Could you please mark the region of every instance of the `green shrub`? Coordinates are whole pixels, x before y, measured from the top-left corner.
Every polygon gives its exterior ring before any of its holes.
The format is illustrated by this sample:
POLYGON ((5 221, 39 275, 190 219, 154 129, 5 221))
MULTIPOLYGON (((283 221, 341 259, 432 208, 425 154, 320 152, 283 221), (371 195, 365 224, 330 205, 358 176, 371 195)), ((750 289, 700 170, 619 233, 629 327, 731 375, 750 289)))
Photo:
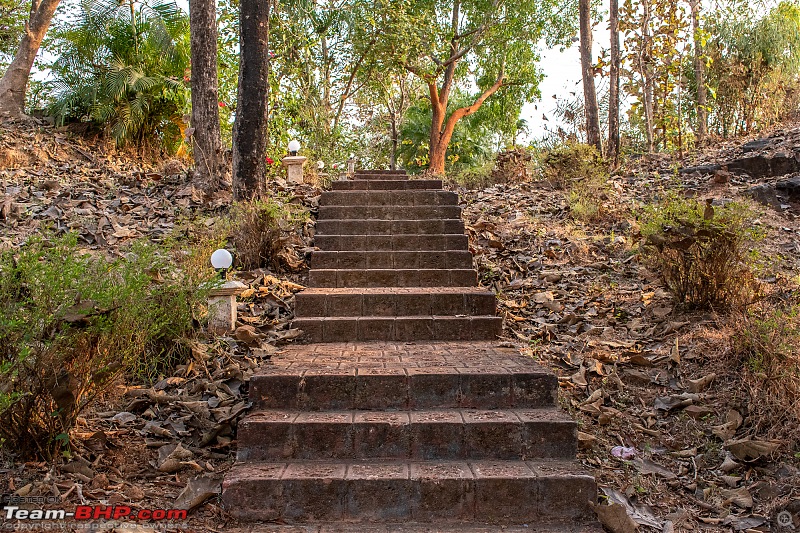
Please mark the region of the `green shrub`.
POLYGON ((199 288, 210 268, 192 271, 170 265, 192 253, 174 255, 168 250, 144 243, 135 243, 123 257, 112 260, 80 251, 75 234, 59 237, 46 235, 32 239, 19 249, 0 252, 0 445, 23 455, 50 459, 68 444, 68 432, 83 409, 117 377, 125 373, 151 381, 190 354, 183 340, 190 334, 193 324, 193 309, 206 297, 199 288))
POLYGON ((645 240, 645 250, 647 257, 680 302, 699 308, 732 308, 751 302, 756 295, 757 286, 753 274, 757 257, 750 246, 762 237, 762 233, 753 227, 754 214, 745 204, 730 202, 720 207, 703 206, 696 200, 670 196, 658 204, 646 206, 641 215, 641 232, 645 240))
POLYGON ((593 146, 576 143, 569 143, 550 150, 544 156, 541 163, 543 175, 554 187, 565 191, 571 215, 577 219, 588 221, 597 220, 607 213, 603 201, 608 199, 608 173, 600 155, 593 146))

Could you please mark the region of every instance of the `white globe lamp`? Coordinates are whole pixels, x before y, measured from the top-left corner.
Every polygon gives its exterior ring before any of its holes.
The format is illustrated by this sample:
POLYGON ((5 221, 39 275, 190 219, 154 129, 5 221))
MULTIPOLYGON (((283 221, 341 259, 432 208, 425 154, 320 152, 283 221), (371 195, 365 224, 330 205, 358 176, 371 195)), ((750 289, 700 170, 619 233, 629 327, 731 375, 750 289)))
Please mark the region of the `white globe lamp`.
POLYGON ((296 156, 301 147, 300 143, 296 140, 291 140, 288 146, 288 150, 291 156, 296 156))
POLYGON ((218 270, 223 270, 227 269, 231 267, 233 258, 231 253, 224 249, 218 249, 212 253, 211 258, 211 263, 213 267, 218 270))

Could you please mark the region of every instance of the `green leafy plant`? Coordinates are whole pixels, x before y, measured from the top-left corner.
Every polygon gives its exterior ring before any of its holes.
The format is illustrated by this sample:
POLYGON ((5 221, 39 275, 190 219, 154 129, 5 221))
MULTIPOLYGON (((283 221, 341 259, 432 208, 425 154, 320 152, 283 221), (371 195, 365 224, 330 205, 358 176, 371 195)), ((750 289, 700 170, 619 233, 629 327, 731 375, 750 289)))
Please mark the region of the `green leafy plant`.
POLYGON ((77 20, 64 23, 54 31, 53 44, 58 57, 52 65, 54 96, 48 111, 62 124, 69 121, 89 121, 108 132, 119 145, 153 143, 160 144, 172 153, 180 151, 184 146, 185 123, 183 119, 189 108, 189 65, 190 55, 188 18, 172 0, 164 0, 146 4, 105 0, 85 0, 80 3, 77 20))
POLYGON ((19 249, 0 252, 0 439, 8 448, 24 455, 51 458, 68 443, 61 435, 68 435, 78 415, 120 375, 126 374, 150 381, 185 358, 189 351, 185 341, 192 329, 195 308, 206 298, 201 287, 213 274, 208 267, 200 270, 181 269, 183 255, 146 243, 134 243, 123 258, 109 259, 79 250, 76 235, 57 236, 47 234, 32 239, 19 249))
POLYGON ((732 201, 722 206, 701 205, 697 200, 670 196, 659 203, 646 206, 641 213, 641 232, 645 240, 644 249, 650 262, 661 275, 666 284, 680 302, 699 308, 733 308, 752 302, 757 294, 757 285, 753 273, 757 257, 751 253, 751 245, 764 236, 753 224, 755 215, 746 205, 732 201))

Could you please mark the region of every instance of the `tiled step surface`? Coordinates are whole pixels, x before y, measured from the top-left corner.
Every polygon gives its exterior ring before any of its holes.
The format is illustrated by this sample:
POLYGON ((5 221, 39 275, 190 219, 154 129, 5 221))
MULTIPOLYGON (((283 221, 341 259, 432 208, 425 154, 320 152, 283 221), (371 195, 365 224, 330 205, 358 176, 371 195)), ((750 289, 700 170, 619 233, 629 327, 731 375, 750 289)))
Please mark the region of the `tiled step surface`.
POLYGON ((340 180, 332 183, 332 191, 339 191, 362 190, 408 190, 431 189, 441 189, 443 184, 441 180, 422 179, 416 180, 393 180, 373 179, 361 180, 340 180))
POLYGON ((589 502, 596 498, 595 480, 571 462, 529 461, 410 461, 380 460, 347 462, 331 460, 323 461, 252 462, 232 468, 223 485, 223 501, 231 503, 231 514, 254 519, 294 522, 348 520, 391 522, 414 520, 425 522, 441 520, 491 521, 585 520, 591 517, 589 502))
POLYGON ((310 342, 376 341, 387 340, 402 342, 444 340, 480 341, 490 338, 495 338, 501 333, 502 321, 501 317, 487 316, 459 317, 445 316, 363 316, 361 317, 312 317, 295 319, 294 327, 302 329, 305 335, 304 339, 310 342))
POLYGON ((383 524, 378 523, 346 522, 338 520, 334 522, 324 523, 283 525, 264 523, 232 529, 226 529, 226 533, 499 533, 603 533, 605 529, 598 523, 578 523, 566 521, 551 521, 535 523, 495 524, 473 519, 468 522, 460 522, 449 520, 445 522, 425 523, 413 521, 383 524))
POLYGON ((420 220, 425 221, 433 219, 455 219, 461 216, 461 208, 453 205, 407 206, 351 206, 329 205, 320 207, 318 220, 338 219, 342 220, 348 218, 359 220, 420 220))
POLYGON ((313 287, 328 287, 335 288, 358 287, 372 288, 377 287, 474 287, 477 282, 477 272, 472 269, 399 269, 395 268, 377 269, 318 269, 309 271, 309 284, 313 287))
POLYGON ((472 255, 468 250, 450 250, 446 251, 317 251, 312 254, 310 269, 388 269, 392 268, 399 269, 419 268, 424 269, 472 269, 472 255))
POLYGON ((251 378, 249 398, 255 409, 279 409, 315 411, 350 410, 495 409, 527 409, 556 406, 557 380, 553 374, 512 348, 501 348, 487 342, 420 342, 413 344, 377 342, 373 343, 336 343, 289 347, 251 378))
POLYGON ((331 459, 349 460, 382 459, 436 460, 449 459, 479 460, 490 459, 509 460, 528 459, 572 459, 576 452, 576 423, 554 407, 534 409, 483 410, 449 409, 386 412, 349 410, 316 412, 293 410, 264 410, 253 413, 239 426, 242 436, 239 440, 237 460, 265 461, 331 459))
POLYGON ((435 190, 393 190, 387 191, 383 190, 369 191, 334 191, 324 192, 320 199, 320 206, 388 206, 392 207, 407 206, 458 206, 458 194, 449 191, 435 190))
POLYGON ((384 288, 306 289, 295 296, 295 316, 303 318, 309 317, 388 316, 454 316, 458 315, 475 316, 496 316, 496 299, 494 293, 477 287, 463 287, 453 288, 439 287, 431 289, 382 287, 384 288))
POLYGON ((316 234, 315 239, 315 245, 323 251, 431 251, 468 250, 468 237, 461 232, 460 234, 423 234, 363 235, 324 235, 316 234))
POLYGON ((464 234, 464 224, 461 219, 409 220, 368 220, 360 219, 356 220, 344 219, 325 219, 316 221, 316 235, 394 235, 403 234, 426 235, 451 234, 464 234))

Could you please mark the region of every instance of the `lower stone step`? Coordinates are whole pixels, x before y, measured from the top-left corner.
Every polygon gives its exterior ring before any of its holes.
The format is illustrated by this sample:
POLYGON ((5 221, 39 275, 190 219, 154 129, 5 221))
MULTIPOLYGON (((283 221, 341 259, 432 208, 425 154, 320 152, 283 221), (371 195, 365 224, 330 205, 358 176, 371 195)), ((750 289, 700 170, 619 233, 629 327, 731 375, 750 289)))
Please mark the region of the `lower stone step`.
POLYGON ((464 234, 464 222, 459 218, 454 219, 410 220, 375 220, 333 219, 317 220, 315 230, 317 235, 388 235, 411 234, 427 235, 450 234, 464 234))
POLYGON ((423 523, 412 521, 385 524, 337 521, 330 523, 311 523, 288 525, 265 523, 261 522, 251 527, 225 528, 226 533, 604 533, 605 531, 599 523, 591 521, 538 521, 534 523, 505 523, 501 525, 475 520, 467 522, 458 522, 454 521, 431 523, 423 523))
POLYGON ((408 349, 370 351, 357 349, 373 343, 344 344, 318 344, 306 353, 301 345, 285 349, 288 358, 279 358, 271 365, 264 365, 250 380, 249 399, 255 409, 276 409, 318 411, 351 410, 496 409, 525 409, 555 406, 558 384, 556 377, 542 367, 520 356, 505 355, 503 351, 486 349, 483 342, 475 342, 478 354, 460 350, 442 353, 442 347, 456 343, 421 343, 415 346, 399 346, 408 349), (409 356, 411 349, 420 351, 409 356))
POLYGON ((367 288, 388 287, 475 287, 477 283, 477 271, 473 269, 314 269, 309 271, 309 286, 320 288, 346 288, 363 287, 367 288))
POLYGON ((422 462, 388 461, 356 462, 292 462, 236 464, 228 473, 223 484, 222 502, 234 517, 247 520, 282 521, 288 523, 320 521, 402 522, 412 520, 423 522, 449 521, 518 522, 549 520, 592 520, 593 514, 589 503, 597 499, 595 480, 573 462, 489 461, 422 462))
POLYGON ((317 220, 342 220, 346 219, 365 220, 413 220, 426 221, 440 219, 458 219, 461 215, 461 207, 454 205, 445 205, 379 206, 369 205, 365 206, 351 205, 324 205, 319 207, 317 220))
POLYGON ((294 410, 265 410, 252 413, 238 424, 237 461, 278 461, 290 459, 347 459, 476 460, 494 459, 507 460, 556 459, 573 460, 577 452, 577 425, 566 414, 555 408, 540 409, 478 410, 452 409, 387 412, 365 411, 340 411, 306 412, 294 410))
POLYGON ((462 233, 460 234, 408 234, 386 235, 316 235, 314 239, 315 246, 322 250, 339 251, 406 251, 410 250, 425 251, 468 250, 468 237, 462 233))
POLYGON ((315 317, 295 318, 291 327, 303 330, 303 341, 310 342, 398 341, 405 342, 421 341, 476 340, 495 340, 502 332, 502 318, 494 316, 365 316, 350 317, 315 317))
POLYGON ((442 180, 431 180, 427 179, 411 180, 394 180, 374 179, 360 180, 341 180, 332 182, 332 191, 373 190, 441 190, 443 185, 442 180))
POLYGON ((310 269, 439 269, 473 269, 473 255, 468 251, 449 250, 451 251, 373 251, 369 252, 359 251, 313 251, 310 264, 310 269))
POLYGON ((493 292, 477 287, 383 288, 310 288, 295 294, 295 316, 299 318, 312 317, 385 316, 454 316, 458 315, 475 316, 494 316, 496 312, 496 298, 493 292))

